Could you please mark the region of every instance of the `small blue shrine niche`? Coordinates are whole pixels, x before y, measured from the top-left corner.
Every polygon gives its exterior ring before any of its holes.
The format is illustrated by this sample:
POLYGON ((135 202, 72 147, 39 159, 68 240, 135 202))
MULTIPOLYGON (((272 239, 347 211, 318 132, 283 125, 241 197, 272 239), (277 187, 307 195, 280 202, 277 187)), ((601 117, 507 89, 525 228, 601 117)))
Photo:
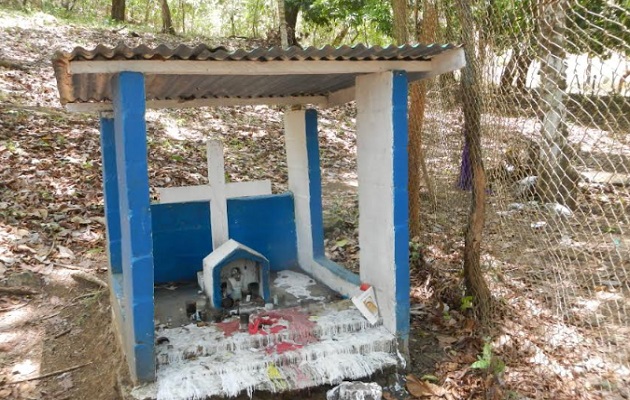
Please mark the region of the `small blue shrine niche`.
MULTIPOLYGON (((408 83, 459 69, 465 64, 463 50, 457 46, 343 47, 238 50, 233 52, 207 46, 168 48, 128 47, 121 45, 113 49, 101 46, 89 51, 79 48, 70 53, 57 53, 53 60, 61 101, 70 111, 100 111, 103 178, 113 318, 134 381, 147 382, 155 381, 156 367, 154 341, 155 285, 175 281, 197 281, 199 272, 204 272, 203 282, 213 275, 211 295, 216 306, 216 278, 221 279, 221 271, 238 258, 256 263, 256 272, 263 282, 271 272, 297 267, 342 296, 352 296, 362 281, 374 287, 384 325, 405 346, 409 330, 409 290, 407 188, 407 115, 408 83), (208 185, 160 190, 160 203, 150 204, 145 109, 243 105, 250 104, 290 105, 295 108, 285 111, 284 132, 290 191, 273 195, 269 181, 229 184, 224 181, 222 148, 208 143, 208 185), (317 111, 303 106, 331 107, 356 100, 357 162, 358 166, 360 274, 353 273, 327 259, 324 251, 317 111), (226 248, 219 259, 205 267, 203 258, 226 248)), ((265 285, 257 287, 262 297, 269 297, 265 285)))

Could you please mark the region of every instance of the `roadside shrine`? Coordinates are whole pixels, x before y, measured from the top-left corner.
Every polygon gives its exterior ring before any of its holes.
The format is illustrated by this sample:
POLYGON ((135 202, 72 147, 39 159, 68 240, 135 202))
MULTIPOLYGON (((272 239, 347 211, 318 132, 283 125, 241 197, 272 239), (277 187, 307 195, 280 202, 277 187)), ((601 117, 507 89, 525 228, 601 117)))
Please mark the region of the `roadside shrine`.
POLYGON ((408 201, 407 182, 408 83, 456 70, 465 64, 463 49, 455 46, 425 45, 390 47, 258 48, 249 51, 179 45, 176 49, 116 46, 57 53, 53 60, 61 101, 70 112, 100 112, 109 274, 114 323, 134 381, 150 384, 150 398, 183 399, 203 395, 234 395, 255 390, 282 391, 364 377, 396 363, 405 350, 409 331, 408 201), (270 181, 225 183, 223 147, 217 140, 207 142, 208 185, 159 189, 160 203, 150 204, 145 113, 146 109, 251 105, 288 105, 284 121, 289 192, 272 194, 270 181), (331 107, 356 100, 356 116, 359 210, 360 274, 355 274, 325 258, 316 107, 331 107), (358 294, 361 282, 372 286, 381 318, 373 325, 346 299, 358 294), (155 288, 167 282, 184 283, 166 293, 155 288))

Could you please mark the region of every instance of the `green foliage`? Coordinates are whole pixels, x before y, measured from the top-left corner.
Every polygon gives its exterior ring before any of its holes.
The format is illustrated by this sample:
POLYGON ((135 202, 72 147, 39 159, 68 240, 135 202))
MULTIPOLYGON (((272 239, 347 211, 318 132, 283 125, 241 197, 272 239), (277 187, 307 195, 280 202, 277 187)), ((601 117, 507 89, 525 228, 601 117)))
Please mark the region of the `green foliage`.
POLYGON ((422 257, 422 248, 421 244, 417 241, 414 240, 409 242, 409 256, 410 260, 412 263, 421 259, 422 257))
POLYGON ((471 364, 471 368, 480 370, 486 373, 497 375, 502 374, 505 370, 505 363, 500 359, 493 355, 492 346, 489 338, 486 338, 482 351, 482 354, 477 356, 478 360, 471 364))
MULTIPOLYGON (((382 45, 390 43, 393 30, 391 2, 380 0, 285 0, 286 9, 300 10, 302 16, 298 34, 303 45, 352 44, 359 42, 382 45)), ((278 29, 277 0, 169 0, 175 30, 180 34, 212 36, 240 36, 252 38, 264 38, 278 29)), ((567 3, 567 51, 577 54, 584 53, 606 57, 614 51, 630 55, 630 0, 572 0, 567 3)), ((538 0, 484 0, 475 3, 471 8, 481 38, 485 38, 496 53, 518 48, 536 51, 541 21, 541 6, 538 0)), ((25 11, 43 11, 63 19, 103 26, 112 26, 108 18, 112 0, 55 0, 40 2, 14 0, 11 4, 25 11)), ((126 0, 127 22, 136 31, 159 31, 161 24, 160 2, 145 0, 126 0)), ((438 36, 442 41, 459 42, 460 23, 453 0, 439 1, 440 23, 438 36)))
MULTIPOLYGON (((612 2, 608 0, 573 0, 568 2, 566 11, 567 21, 567 28, 565 32, 567 39, 568 51, 575 54, 588 53, 592 55, 609 56, 611 50, 630 54, 630 0, 625 0, 612 2)), ((492 38, 495 49, 500 51, 516 47, 519 43, 529 46, 531 51, 535 49, 540 28, 542 10, 538 0, 498 0, 492 1, 488 0, 484 9, 477 9, 481 21, 487 18, 489 29, 488 36, 492 38)))
POLYGON ((392 22, 392 14, 390 3, 379 0, 287 0, 287 2, 296 2, 300 4, 303 14, 305 20, 321 26, 335 27, 341 24, 356 29, 360 28, 367 24, 375 28, 377 32, 387 35, 391 35, 393 27, 392 22))
POLYGON ((492 38, 495 49, 501 51, 512 48, 520 42, 531 43, 535 42, 533 38, 539 28, 539 21, 535 16, 536 0, 525 0, 521 1, 509 0, 497 0, 489 2, 484 10, 479 10, 482 19, 487 18, 489 22, 487 36, 492 38))
POLYGON ((473 304, 474 296, 464 296, 466 297, 462 297, 460 308, 460 309, 462 312, 473 308, 473 304))
POLYGON ((605 0, 576 0, 568 12, 567 30, 569 51, 575 53, 587 53, 606 57, 610 56, 611 51, 618 51, 630 56, 630 0, 613 1, 605 0))
MULTIPOLYGON (((391 5, 389 1, 375 0, 285 0, 286 10, 298 10, 302 17, 297 28, 297 34, 302 45, 349 44, 360 42, 375 45, 382 45, 391 43, 392 21, 391 5)), ((168 0, 174 28, 178 35, 190 36, 229 37, 265 38, 271 36, 276 36, 278 27, 277 0, 168 0)), ((19 1, 19 8, 28 11, 42 11, 69 21, 104 27, 122 26, 122 24, 110 21, 111 0, 54 0, 41 3, 19 1)), ((159 32, 161 28, 161 13, 160 2, 144 0, 126 0, 126 20, 124 25, 137 32, 147 31, 159 32)))
POLYGON ((358 42, 369 44, 387 44, 391 42, 391 36, 393 28, 391 5, 389 1, 373 0, 286 0, 287 5, 299 6, 302 13, 304 25, 304 31, 308 33, 309 39, 314 45, 332 44, 337 45, 342 44, 352 44, 358 42))

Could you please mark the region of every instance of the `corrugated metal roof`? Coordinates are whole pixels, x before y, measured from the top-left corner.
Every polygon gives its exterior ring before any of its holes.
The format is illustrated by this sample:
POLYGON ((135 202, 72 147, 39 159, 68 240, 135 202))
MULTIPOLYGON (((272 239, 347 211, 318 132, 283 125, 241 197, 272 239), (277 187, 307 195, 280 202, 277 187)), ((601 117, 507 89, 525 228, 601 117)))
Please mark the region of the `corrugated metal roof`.
POLYGON ((87 50, 81 47, 76 47, 71 53, 57 52, 53 59, 53 63, 68 61, 110 60, 161 60, 234 61, 246 60, 254 61, 292 60, 427 60, 445 50, 455 48, 455 45, 416 45, 390 46, 383 48, 378 46, 370 47, 360 44, 352 47, 348 46, 334 47, 330 46, 301 48, 294 46, 284 49, 279 47, 259 48, 248 50, 241 49, 230 51, 223 47, 216 47, 212 48, 202 44, 192 47, 185 45, 180 45, 175 48, 171 48, 165 45, 160 45, 154 48, 143 45, 131 48, 122 43, 113 48, 103 45, 99 45, 92 50, 87 50))
MULTIPOLYGON (((360 61, 372 63, 389 62, 422 63, 426 65, 433 57, 451 51, 460 50, 456 45, 410 45, 382 47, 367 47, 363 45, 338 47, 326 46, 321 48, 311 47, 306 48, 292 47, 285 49, 277 47, 230 51, 222 47, 194 46, 180 45, 174 48, 162 45, 153 48, 143 45, 132 47, 121 44, 113 48, 101 45, 91 50, 78 47, 71 52, 57 52, 52 60, 62 103, 111 102, 110 82, 113 75, 106 69, 85 73, 73 73, 73 66, 85 66, 91 63, 101 68, 103 61, 115 61, 117 70, 125 70, 125 66, 133 65, 146 74, 146 101, 207 99, 220 98, 270 98, 324 96, 342 89, 353 87, 357 75, 366 71, 352 69, 360 64, 351 64, 341 72, 328 74, 323 71, 276 73, 249 71, 227 71, 213 73, 213 67, 225 62, 234 63, 234 67, 240 66, 239 62, 273 65, 280 70, 286 65, 297 62, 328 66, 339 63, 351 63, 360 61), (191 73, 186 69, 182 61, 210 63, 207 71, 191 73), (151 62, 162 62, 157 67, 174 66, 171 70, 161 70, 157 74, 141 68, 151 62)), ((410 73, 410 79, 419 79, 424 73, 410 73)))

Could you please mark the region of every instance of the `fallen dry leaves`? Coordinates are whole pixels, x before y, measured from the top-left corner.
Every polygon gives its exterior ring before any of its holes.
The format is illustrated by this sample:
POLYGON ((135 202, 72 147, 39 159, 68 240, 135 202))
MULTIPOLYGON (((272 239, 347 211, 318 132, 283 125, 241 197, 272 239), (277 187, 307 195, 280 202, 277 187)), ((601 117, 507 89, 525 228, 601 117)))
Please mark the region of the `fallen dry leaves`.
POLYGON ((407 389, 409 393, 413 396, 417 398, 436 397, 442 397, 446 394, 446 390, 443 388, 430 382, 421 380, 417 378, 413 375, 407 375, 407 389))

